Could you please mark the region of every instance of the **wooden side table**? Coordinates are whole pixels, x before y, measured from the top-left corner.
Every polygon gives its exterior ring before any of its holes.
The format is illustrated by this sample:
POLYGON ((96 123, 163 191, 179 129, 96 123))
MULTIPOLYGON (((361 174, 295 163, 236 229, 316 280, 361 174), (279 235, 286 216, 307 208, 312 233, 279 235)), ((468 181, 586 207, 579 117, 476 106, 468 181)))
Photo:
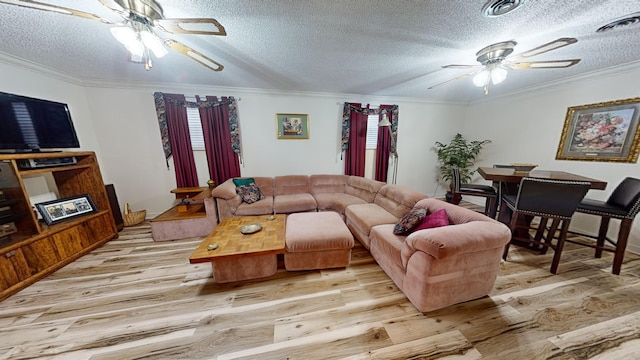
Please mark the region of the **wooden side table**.
POLYGON ((180 200, 188 198, 193 201, 188 206, 186 212, 179 212, 176 205, 154 218, 150 221, 152 233, 153 241, 166 241, 194 237, 205 236, 211 232, 217 223, 217 214, 211 194, 211 189, 207 187, 191 187, 189 188, 178 188, 170 191, 176 195, 176 200, 180 200))
POLYGON ((207 187, 184 187, 182 188, 178 188, 171 190, 171 193, 175 194, 176 199, 181 200, 185 198, 195 199, 193 200, 203 199, 211 196, 211 189, 207 187))

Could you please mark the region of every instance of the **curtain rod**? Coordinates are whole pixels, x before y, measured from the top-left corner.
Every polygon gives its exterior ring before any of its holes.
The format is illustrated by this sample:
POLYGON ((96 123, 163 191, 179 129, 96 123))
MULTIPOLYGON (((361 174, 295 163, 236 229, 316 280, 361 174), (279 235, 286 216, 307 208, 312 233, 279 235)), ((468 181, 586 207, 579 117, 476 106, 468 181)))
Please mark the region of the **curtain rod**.
MULTIPOLYGON (((340 105, 345 105, 343 104, 347 102, 345 102, 338 102, 335 104, 340 105)), ((365 103, 367 102, 360 102, 364 104, 365 103)))
MULTIPOLYGON (((206 97, 208 95, 192 95, 191 97, 195 98, 197 96, 202 96, 206 97)), ((237 100, 235 101, 241 101, 241 97, 233 97, 237 100)))

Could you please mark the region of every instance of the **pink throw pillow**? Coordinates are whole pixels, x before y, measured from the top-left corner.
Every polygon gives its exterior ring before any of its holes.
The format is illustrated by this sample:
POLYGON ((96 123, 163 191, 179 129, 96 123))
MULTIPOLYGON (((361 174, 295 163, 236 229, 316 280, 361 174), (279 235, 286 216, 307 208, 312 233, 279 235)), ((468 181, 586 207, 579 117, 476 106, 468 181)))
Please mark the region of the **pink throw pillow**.
POLYGON ((424 217, 422 220, 411 232, 414 232, 419 230, 440 227, 449 225, 449 221, 448 216, 445 209, 441 209, 424 217))

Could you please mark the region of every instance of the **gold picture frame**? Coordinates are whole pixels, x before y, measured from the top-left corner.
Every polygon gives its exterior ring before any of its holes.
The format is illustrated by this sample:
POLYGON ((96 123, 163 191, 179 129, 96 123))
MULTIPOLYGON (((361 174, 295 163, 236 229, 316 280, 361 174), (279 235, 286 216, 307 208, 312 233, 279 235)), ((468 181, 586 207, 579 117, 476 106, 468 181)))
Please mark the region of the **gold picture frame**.
POLYGON ((569 107, 566 116, 556 156, 556 160, 568 160, 637 163, 640 150, 640 128, 639 124, 640 110, 640 97, 627 99, 569 107))
POLYGON ((308 114, 290 114, 278 113, 276 116, 276 121, 277 139, 308 139, 309 137, 308 114))

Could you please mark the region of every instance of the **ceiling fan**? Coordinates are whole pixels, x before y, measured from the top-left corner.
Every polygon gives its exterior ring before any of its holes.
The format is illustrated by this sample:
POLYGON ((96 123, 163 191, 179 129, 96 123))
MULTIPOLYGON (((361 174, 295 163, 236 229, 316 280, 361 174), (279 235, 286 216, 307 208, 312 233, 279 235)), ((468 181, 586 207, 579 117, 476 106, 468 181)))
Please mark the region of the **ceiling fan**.
POLYGON ((431 89, 461 79, 474 75, 473 82, 477 87, 482 87, 485 94, 488 94, 488 88, 489 84, 495 85, 505 80, 509 69, 517 70, 528 69, 541 69, 564 68, 572 66, 578 63, 581 59, 554 60, 544 61, 522 61, 528 58, 567 46, 576 43, 578 39, 572 38, 560 38, 509 58, 507 58, 513 51, 518 42, 514 41, 505 41, 490 45, 476 52, 477 60, 481 65, 458 65, 454 64, 442 66, 442 68, 449 69, 473 69, 474 71, 467 73, 441 83, 432 86, 427 89, 431 89))
POLYGON ((103 5, 123 18, 122 22, 116 23, 94 14, 78 10, 32 0, 0 0, 0 3, 32 9, 55 12, 103 22, 114 26, 110 29, 113 36, 126 47, 129 52, 129 61, 144 64, 146 71, 152 67, 151 52, 158 59, 167 53, 166 46, 188 57, 213 71, 221 71, 224 66, 196 50, 184 44, 172 39, 159 37, 156 33, 161 31, 172 34, 187 34, 227 36, 224 28, 217 20, 210 18, 165 18, 160 4, 154 0, 97 0, 103 5))

